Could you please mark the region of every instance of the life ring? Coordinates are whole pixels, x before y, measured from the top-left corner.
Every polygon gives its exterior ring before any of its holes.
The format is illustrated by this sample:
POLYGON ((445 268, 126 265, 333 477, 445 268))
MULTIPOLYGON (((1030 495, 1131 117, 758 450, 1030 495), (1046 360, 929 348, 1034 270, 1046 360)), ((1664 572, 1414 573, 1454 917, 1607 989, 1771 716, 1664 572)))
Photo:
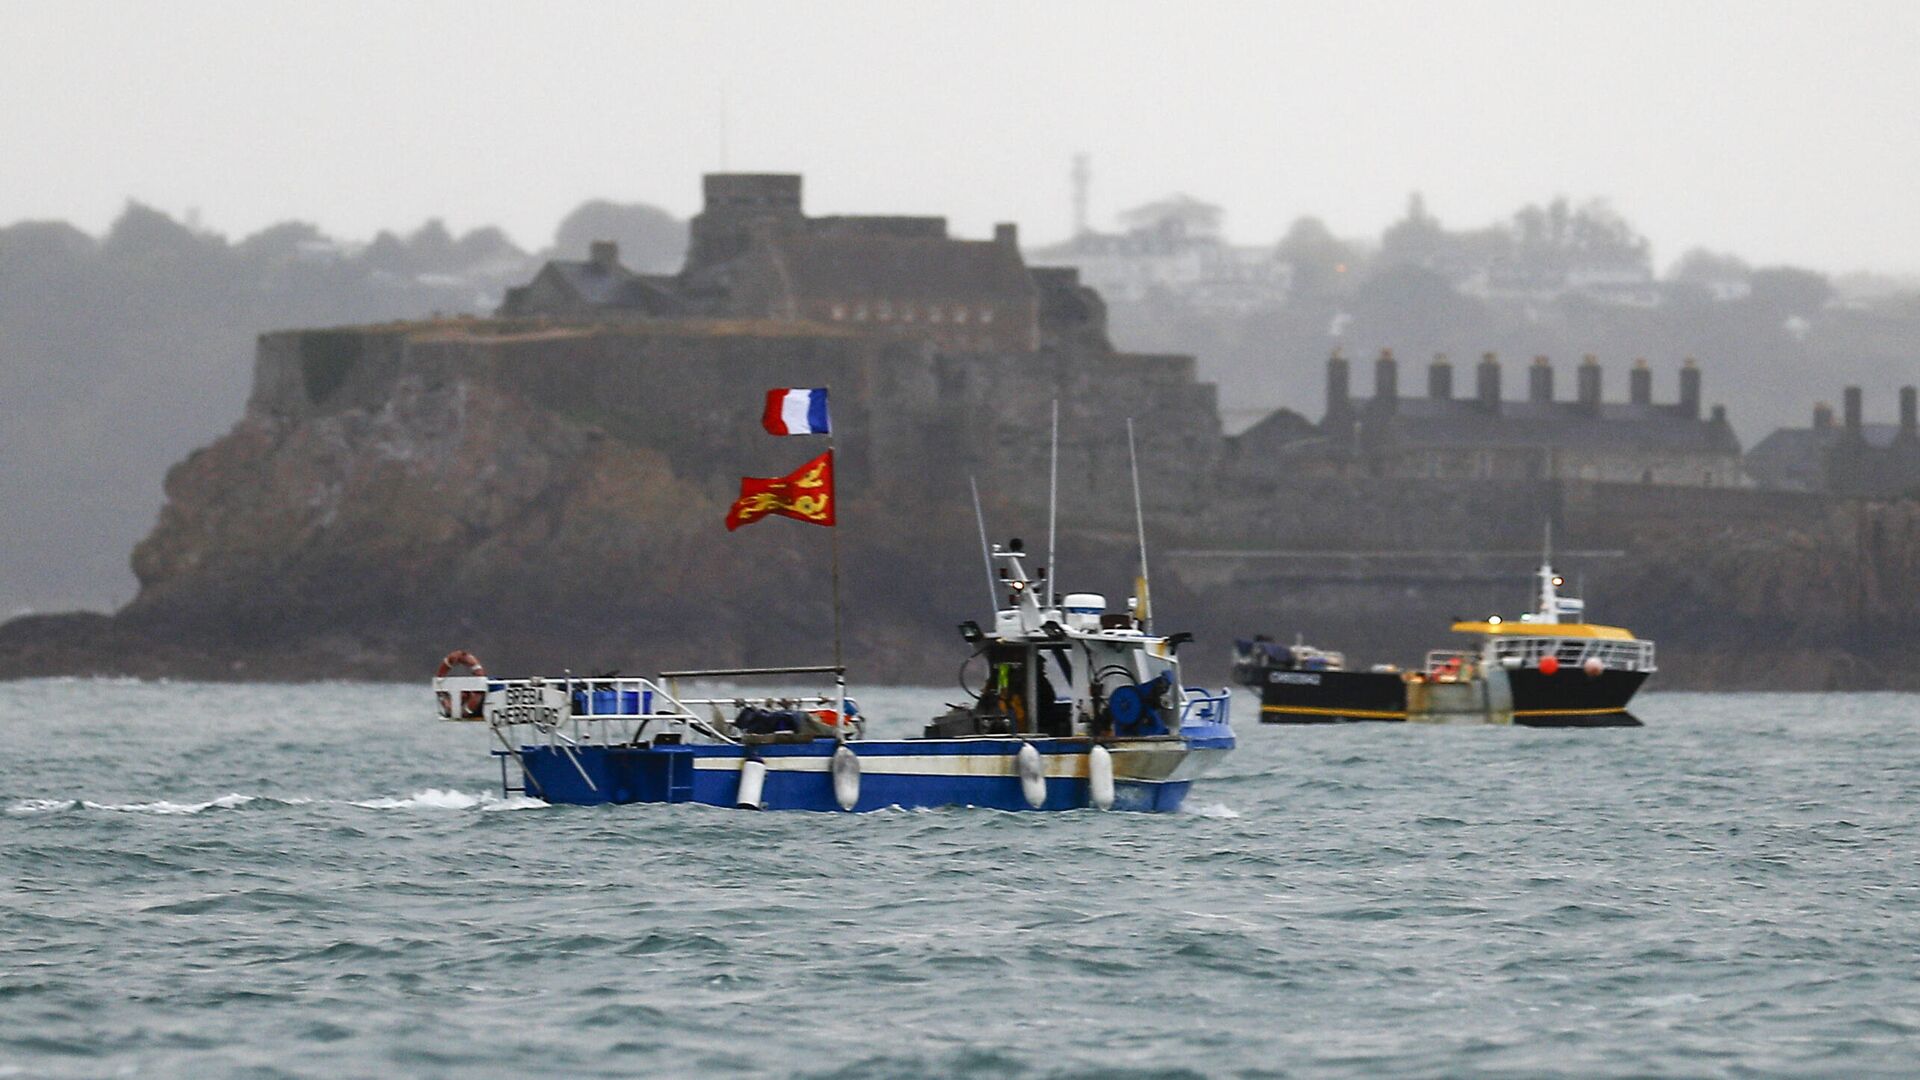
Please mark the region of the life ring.
MULTIPOLYGON (((475 655, 465 650, 456 650, 448 654, 439 664, 435 679, 446 678, 457 665, 467 668, 472 676, 485 678, 486 674, 485 668, 475 655)), ((473 719, 483 715, 485 692, 481 690, 461 691, 461 719, 473 719)), ((453 718, 451 694, 441 690, 437 695, 440 713, 443 718, 453 718)))

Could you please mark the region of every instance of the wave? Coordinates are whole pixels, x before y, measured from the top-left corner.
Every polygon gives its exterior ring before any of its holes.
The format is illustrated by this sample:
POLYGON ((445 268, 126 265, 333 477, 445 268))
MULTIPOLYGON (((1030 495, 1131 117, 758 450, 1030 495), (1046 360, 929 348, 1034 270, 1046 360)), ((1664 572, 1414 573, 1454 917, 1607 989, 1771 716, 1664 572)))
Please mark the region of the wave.
POLYGON ((521 795, 505 797, 489 793, 473 794, 452 790, 428 789, 405 797, 386 797, 351 802, 352 806, 376 810, 417 809, 504 811, 548 808, 549 804, 542 800, 521 795))
POLYGON ((502 811, 547 808, 549 803, 524 796, 503 797, 492 794, 471 794, 451 790, 429 789, 406 797, 385 797, 359 801, 319 800, 308 797, 269 797, 232 793, 199 802, 178 802, 167 800, 140 802, 109 802, 64 798, 22 798, 8 803, 2 812, 10 816, 31 816, 55 814, 78 810, 113 813, 130 813, 166 816, 196 815, 207 811, 237 809, 255 804, 266 806, 303 806, 318 803, 342 804, 373 810, 406 809, 432 809, 502 811))
POLYGON ((1242 814, 1238 811, 1220 803, 1208 803, 1204 804, 1182 804, 1182 812, 1188 814, 1210 819, 1229 820, 1242 818, 1242 814))

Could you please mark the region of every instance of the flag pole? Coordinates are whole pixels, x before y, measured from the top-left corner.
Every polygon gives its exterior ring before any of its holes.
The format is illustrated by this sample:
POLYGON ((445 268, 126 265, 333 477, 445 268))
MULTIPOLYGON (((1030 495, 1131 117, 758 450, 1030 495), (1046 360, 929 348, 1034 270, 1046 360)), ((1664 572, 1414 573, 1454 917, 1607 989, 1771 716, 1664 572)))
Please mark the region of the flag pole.
POLYGON ((833 500, 834 524, 830 529, 832 609, 833 659, 835 673, 836 697, 834 710, 841 720, 836 726, 837 738, 844 742, 848 736, 849 726, 846 715, 846 676, 843 656, 842 635, 842 597, 841 593, 839 496, 840 491, 833 425, 829 414, 827 437, 829 459, 834 463, 834 479, 833 500))

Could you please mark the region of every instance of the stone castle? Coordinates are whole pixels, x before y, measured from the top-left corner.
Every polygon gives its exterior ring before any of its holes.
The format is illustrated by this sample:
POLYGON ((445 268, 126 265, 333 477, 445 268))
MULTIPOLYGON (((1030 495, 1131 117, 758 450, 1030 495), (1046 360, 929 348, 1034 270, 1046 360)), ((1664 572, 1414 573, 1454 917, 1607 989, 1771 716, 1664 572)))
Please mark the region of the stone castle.
POLYGON ((1739 486, 1739 450, 1718 409, 1702 413, 1700 370, 1682 367, 1677 401, 1655 403, 1648 367, 1628 373, 1628 401, 1607 402, 1597 363, 1582 364, 1571 401, 1555 394, 1551 365, 1531 364, 1525 400, 1505 398, 1497 358, 1480 362, 1474 395, 1455 394, 1450 364, 1429 366, 1426 397, 1401 396, 1395 358, 1376 360, 1371 398, 1353 397, 1347 360, 1329 362, 1327 414, 1317 423, 1284 411, 1236 438, 1223 434, 1215 392, 1188 357, 1119 352, 1107 339, 1102 301, 1069 270, 1027 266, 1007 226, 988 241, 952 238, 940 217, 806 217, 797 176, 710 176, 685 267, 670 276, 632 273, 608 245, 581 261, 553 261, 508 296, 497 316, 263 334, 247 412, 229 434, 173 467, 159 523, 132 555, 141 594, 114 617, 37 617, 0 627, 0 674, 96 671, 235 677, 412 677, 449 647, 471 647, 498 668, 598 669, 808 662, 825 615, 824 536, 786 522, 724 534, 720 523, 741 475, 782 475, 819 448, 761 432, 758 397, 769 386, 829 386, 836 429, 850 641, 864 680, 946 681, 956 660, 951 627, 983 604, 969 482, 978 480, 992 533, 1033 535, 1044 526, 1052 403, 1059 402, 1063 586, 1122 591, 1137 569, 1127 422, 1136 432, 1158 607, 1206 642, 1195 675, 1222 677, 1228 639, 1256 631, 1310 633, 1323 643, 1403 660, 1440 643, 1451 614, 1524 608, 1526 575, 1547 521, 1613 620, 1660 639, 1669 684, 1871 685, 1905 670, 1882 659, 1920 635, 1920 515, 1910 503, 1878 504, 1739 486))

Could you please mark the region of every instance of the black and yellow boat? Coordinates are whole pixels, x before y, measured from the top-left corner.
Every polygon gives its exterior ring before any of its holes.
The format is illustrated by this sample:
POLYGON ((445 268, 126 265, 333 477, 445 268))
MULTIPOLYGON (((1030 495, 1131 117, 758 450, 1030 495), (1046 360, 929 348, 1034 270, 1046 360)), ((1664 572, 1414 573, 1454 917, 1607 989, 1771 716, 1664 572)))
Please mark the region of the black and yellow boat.
POLYGON ((1583 601, 1560 595, 1565 582, 1545 560, 1539 570, 1537 609, 1510 622, 1499 617, 1454 623, 1451 631, 1474 638, 1468 648, 1430 651, 1419 670, 1380 665, 1366 671, 1347 671, 1343 654, 1299 644, 1288 646, 1261 638, 1236 643, 1234 679, 1261 692, 1263 723, 1394 721, 1516 724, 1546 727, 1641 726, 1627 708, 1633 696, 1656 669, 1653 642, 1639 639, 1626 629, 1586 622, 1583 601))

